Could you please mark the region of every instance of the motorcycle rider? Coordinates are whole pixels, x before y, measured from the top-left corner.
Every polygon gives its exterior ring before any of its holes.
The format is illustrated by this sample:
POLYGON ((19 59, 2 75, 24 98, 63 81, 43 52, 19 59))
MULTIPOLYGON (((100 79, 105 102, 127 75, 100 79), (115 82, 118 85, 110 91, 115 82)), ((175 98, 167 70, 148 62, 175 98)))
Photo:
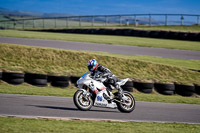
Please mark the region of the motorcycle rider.
MULTIPOLYGON (((102 65, 98 64, 98 62, 94 59, 90 59, 92 60, 89 60, 87 65, 88 67, 88 69, 91 73, 91 77, 92 75, 93 79, 97 80, 101 78, 102 77, 107 79, 102 83, 106 86, 106 87, 111 89, 110 85, 111 85, 117 89, 118 91, 118 96, 121 101, 122 97, 122 94, 123 92, 121 88, 117 83, 117 78, 109 69, 102 65)), ((99 91, 95 88, 92 88, 95 90, 92 90, 96 93, 99 91)))

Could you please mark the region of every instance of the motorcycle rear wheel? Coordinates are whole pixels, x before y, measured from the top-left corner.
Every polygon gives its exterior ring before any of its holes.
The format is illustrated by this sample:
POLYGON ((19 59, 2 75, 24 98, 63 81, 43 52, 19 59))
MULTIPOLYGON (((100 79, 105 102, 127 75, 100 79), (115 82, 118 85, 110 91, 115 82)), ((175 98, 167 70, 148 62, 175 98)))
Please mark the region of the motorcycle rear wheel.
POLYGON ((135 100, 132 94, 128 92, 124 92, 124 95, 129 98, 130 103, 121 103, 117 102, 117 106, 119 111, 121 112, 128 113, 132 112, 135 108, 135 100))
POLYGON ((73 100, 76 107, 81 110, 85 111, 90 110, 93 104, 93 100, 92 100, 91 96, 84 96, 83 92, 85 91, 81 90, 77 90, 75 94, 74 95, 73 100))

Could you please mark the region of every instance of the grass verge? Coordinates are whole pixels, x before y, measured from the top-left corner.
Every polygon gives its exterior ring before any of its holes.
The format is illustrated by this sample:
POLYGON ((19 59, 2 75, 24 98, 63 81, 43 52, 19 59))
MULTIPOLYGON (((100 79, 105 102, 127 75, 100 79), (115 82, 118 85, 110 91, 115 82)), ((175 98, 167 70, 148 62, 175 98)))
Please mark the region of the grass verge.
POLYGON ((148 62, 159 64, 166 65, 170 65, 172 66, 185 68, 190 69, 200 70, 200 60, 191 60, 175 59, 169 58, 157 57, 151 56, 135 55, 128 55, 114 54, 102 52, 90 52, 90 53, 102 55, 107 56, 115 57, 120 58, 131 59, 143 61, 148 62))
MULTIPOLYGON (((104 26, 98 28, 102 28, 107 28, 116 29, 120 28, 127 29, 134 29, 149 30, 156 30, 161 31, 159 30, 166 31, 174 31, 189 32, 200 32, 200 26, 198 25, 166 25, 168 26, 164 25, 151 25, 153 26, 145 25, 140 25, 138 26, 109 26, 106 27, 104 26)), ((91 28, 93 27, 83 27, 85 28, 91 28)), ((75 27, 76 28, 84 28, 82 27, 75 27)), ((97 29, 98 27, 97 25, 96 27, 97 29)), ((73 27, 71 27, 71 28, 75 28, 73 27)))
POLYGON ((121 122, 99 121, 77 121, 71 120, 67 121, 59 120, 37 119, 12 118, 10 117, 0 117, 0 132, 5 133, 9 133, 13 132, 17 133, 26 132, 57 132, 84 133, 98 133, 100 132, 109 133, 113 132, 118 133, 125 133, 123 132, 130 133, 142 133, 140 132, 147 133, 151 132, 155 133, 159 133, 162 131, 163 133, 167 132, 180 133, 186 133, 190 132, 191 133, 195 133, 199 132, 200 126, 200 124, 192 124, 170 123, 148 123, 142 122, 144 123, 132 122, 121 122))
POLYGON ((81 76, 86 70, 87 72, 86 62, 91 59, 94 58, 98 60, 100 64, 107 66, 115 75, 121 78, 125 78, 127 77, 146 81, 150 80, 156 82, 168 82, 172 83, 175 82, 179 83, 186 84, 200 83, 200 73, 187 70, 182 68, 165 65, 158 64, 131 59, 127 59, 108 56, 79 51, 52 49, 48 48, 44 48, 25 46, 21 46, 10 44, 0 44, 0 69, 12 71, 23 71, 41 73, 67 75, 76 75, 81 76))
MULTIPOLYGON (((16 86, 1 82, 0 83, 0 93, 13 94, 18 94, 31 95, 35 95, 52 96, 71 97, 73 97, 74 94, 77 89, 76 87, 70 86, 69 88, 63 89, 50 86, 46 87, 36 87, 25 83, 21 85, 16 86)), ((138 101, 142 101, 155 102, 174 103, 192 104, 196 104, 200 105, 200 102, 199 97, 195 96, 191 97, 184 97, 176 95, 168 96, 162 95, 155 92, 155 91, 151 94, 145 94, 138 92, 134 90, 133 94, 137 102, 138 101)))
POLYGON ((72 34, 57 33, 37 32, 26 31, 8 30, 0 30, 0 36, 7 37, 12 37, 27 38, 40 39, 55 40, 74 41, 79 42, 83 42, 100 43, 109 44, 116 45, 114 44, 123 45, 135 46, 148 47, 162 48, 173 49, 178 49, 187 50, 200 51, 200 46, 199 48, 200 42, 190 41, 171 40, 163 39, 144 38, 140 37, 130 37, 118 36, 100 35, 72 34))

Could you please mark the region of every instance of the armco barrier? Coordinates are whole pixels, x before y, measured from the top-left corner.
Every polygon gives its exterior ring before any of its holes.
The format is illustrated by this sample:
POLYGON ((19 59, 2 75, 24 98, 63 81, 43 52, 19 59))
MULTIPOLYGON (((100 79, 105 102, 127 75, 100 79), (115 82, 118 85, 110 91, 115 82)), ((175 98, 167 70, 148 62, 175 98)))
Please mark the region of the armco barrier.
MULTIPOLYGON (((32 85, 42 87, 47 86, 48 81, 52 86, 63 88, 64 88, 68 87, 69 83, 69 81, 74 84, 76 84, 76 81, 80 78, 77 76, 60 76, 40 74, 32 73, 25 73, 5 72, 0 72, 0 81, 1 79, 9 84, 18 85, 24 82, 25 82, 32 85)), ((194 84, 196 85, 190 85, 174 84, 154 83, 150 83, 134 81, 129 81, 121 88, 124 89, 126 91, 133 92, 134 87, 135 88, 139 91, 143 93, 152 93, 153 88, 159 93, 165 95, 170 95, 177 94, 183 96, 191 96, 195 93, 199 95, 200 95, 200 85, 194 84)))
POLYGON ((74 33, 89 34, 93 34, 108 35, 112 35, 129 36, 143 37, 156 38, 169 39, 182 40, 199 41, 200 41, 200 33, 181 32, 169 31, 153 31, 130 29, 43 29, 41 30, 28 30, 31 31, 39 31, 48 32, 65 33, 74 33))

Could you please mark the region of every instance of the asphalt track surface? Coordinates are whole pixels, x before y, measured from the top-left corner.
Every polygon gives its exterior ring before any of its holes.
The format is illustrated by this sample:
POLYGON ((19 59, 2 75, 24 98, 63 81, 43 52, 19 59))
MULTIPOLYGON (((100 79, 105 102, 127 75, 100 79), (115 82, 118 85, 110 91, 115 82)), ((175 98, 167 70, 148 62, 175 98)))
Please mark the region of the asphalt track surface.
POLYGON ((135 55, 155 56, 160 57, 173 58, 189 60, 191 59, 196 60, 200 60, 200 51, 181 50, 173 49, 156 48, 144 47, 131 46, 119 45, 98 44, 96 43, 76 42, 52 40, 30 39, 18 38, 4 37, 0 37, 0 42, 3 43, 19 44, 24 45, 35 46, 52 48, 67 49, 75 50, 94 51, 112 53, 116 54, 135 55))
POLYGON ((196 123, 200 124, 200 105, 180 104, 165 103, 147 102, 142 102, 136 101, 136 107, 134 111, 130 113, 122 113, 115 109, 102 108, 96 107, 92 107, 90 111, 81 111, 77 109, 73 103, 73 99, 69 97, 42 96, 27 95, 9 94, 0 94, 0 116, 24 116, 29 117, 27 116, 44 117, 52 117, 80 119, 106 120, 134 121, 135 122, 166 122, 189 123, 196 123))

